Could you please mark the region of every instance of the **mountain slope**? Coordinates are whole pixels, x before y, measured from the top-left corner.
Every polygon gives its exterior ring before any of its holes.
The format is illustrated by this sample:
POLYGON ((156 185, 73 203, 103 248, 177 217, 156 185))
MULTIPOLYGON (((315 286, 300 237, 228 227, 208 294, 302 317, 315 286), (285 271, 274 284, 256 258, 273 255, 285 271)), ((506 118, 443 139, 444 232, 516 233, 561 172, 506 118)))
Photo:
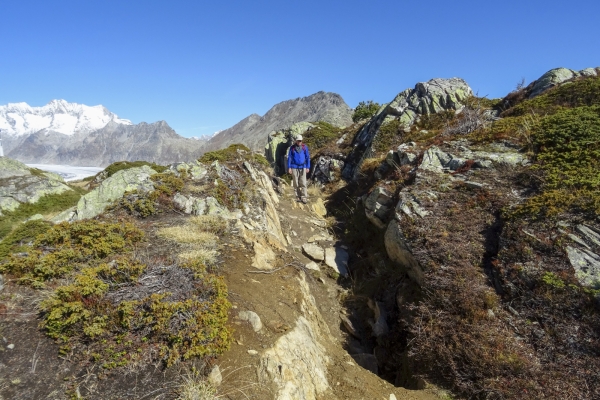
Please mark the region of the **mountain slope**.
POLYGON ((267 137, 270 132, 290 127, 294 123, 305 121, 311 122, 324 121, 337 126, 346 126, 352 123, 351 117, 352 111, 339 94, 322 91, 309 96, 286 101, 276 104, 262 117, 256 114, 250 115, 232 127, 221 132, 209 140, 204 151, 210 151, 219 149, 235 143, 241 143, 256 151, 262 151, 267 141, 267 137))

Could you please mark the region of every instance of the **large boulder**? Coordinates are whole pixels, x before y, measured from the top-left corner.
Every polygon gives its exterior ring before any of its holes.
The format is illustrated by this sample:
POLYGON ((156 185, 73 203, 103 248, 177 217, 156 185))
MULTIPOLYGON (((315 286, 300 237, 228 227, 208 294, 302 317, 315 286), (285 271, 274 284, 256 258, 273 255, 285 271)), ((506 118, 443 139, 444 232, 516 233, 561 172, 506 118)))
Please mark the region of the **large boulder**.
POLYGON ((99 187, 83 196, 79 201, 76 207, 74 219, 79 220, 93 218, 102 213, 105 208, 124 195, 125 192, 139 191, 140 192, 148 192, 154 190, 154 186, 151 177, 157 172, 145 165, 141 167, 137 167, 119 171, 102 182, 99 187))
POLYGON ((0 216, 3 211, 12 211, 18 208, 21 204, 28 203, 32 204, 38 202, 41 197, 52 194, 58 194, 72 190, 59 175, 45 172, 30 168, 18 161, 5 157, 0 157, 0 216))
POLYGON ((572 79, 582 76, 598 76, 598 69, 590 68, 578 71, 561 67, 550 70, 547 72, 534 82, 529 90, 529 99, 537 96, 549 89, 572 79))
POLYGON ((385 226, 385 220, 393 204, 392 203, 393 194, 386 189, 381 187, 377 187, 365 198, 365 214, 369 221, 379 228, 384 230, 385 226))
POLYGON ((461 110, 466 99, 473 95, 473 91, 463 79, 456 78, 448 79, 433 79, 427 82, 420 82, 412 89, 407 89, 400 93, 388 104, 381 107, 376 114, 356 135, 353 142, 353 149, 347 159, 343 172, 343 176, 348 179, 353 179, 363 161, 371 152, 373 142, 377 135, 382 123, 397 120, 406 127, 411 126, 420 115, 426 115, 449 110, 461 110))

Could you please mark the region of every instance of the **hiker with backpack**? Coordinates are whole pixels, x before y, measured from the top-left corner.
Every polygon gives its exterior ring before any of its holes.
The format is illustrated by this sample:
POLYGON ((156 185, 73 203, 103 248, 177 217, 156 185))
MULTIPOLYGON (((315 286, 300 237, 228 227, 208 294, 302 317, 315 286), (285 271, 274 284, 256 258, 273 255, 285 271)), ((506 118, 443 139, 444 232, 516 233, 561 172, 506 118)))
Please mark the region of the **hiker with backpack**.
POLYGON ((295 143, 290 148, 288 154, 288 173, 292 175, 294 188, 295 188, 297 199, 306 205, 307 202, 307 187, 306 176, 310 169, 310 157, 308 148, 302 141, 303 139, 301 134, 295 137, 295 143))

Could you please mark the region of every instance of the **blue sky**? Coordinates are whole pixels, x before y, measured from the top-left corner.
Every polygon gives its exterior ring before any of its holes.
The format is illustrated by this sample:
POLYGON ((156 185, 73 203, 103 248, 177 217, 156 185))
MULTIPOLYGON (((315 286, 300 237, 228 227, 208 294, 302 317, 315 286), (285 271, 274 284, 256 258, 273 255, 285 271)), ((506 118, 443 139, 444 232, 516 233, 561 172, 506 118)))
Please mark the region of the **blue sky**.
POLYGON ((115 113, 134 122, 165 120, 183 136, 205 135, 229 127, 251 113, 263 114, 280 101, 309 95, 320 90, 338 92, 352 108, 361 100, 390 101, 399 91, 435 77, 463 77, 481 96, 500 97, 511 91, 522 78, 529 83, 551 68, 562 66, 575 69, 600 66, 600 2, 587 0, 572 3, 530 0, 495 2, 465 0, 449 1, 326 0, 282 1, 200 1, 22 0, 3 3, 0 33, 3 39, 0 66, 0 104, 23 101, 39 107, 54 98, 91 105, 102 104, 115 113))

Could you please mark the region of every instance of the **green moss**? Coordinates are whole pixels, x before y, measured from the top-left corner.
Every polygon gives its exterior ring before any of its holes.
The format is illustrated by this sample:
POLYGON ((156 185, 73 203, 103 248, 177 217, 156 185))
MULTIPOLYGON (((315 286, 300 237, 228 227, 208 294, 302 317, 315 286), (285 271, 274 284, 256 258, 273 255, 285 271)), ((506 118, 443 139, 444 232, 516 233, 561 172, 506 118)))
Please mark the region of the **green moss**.
POLYGON ((198 161, 202 163, 211 163, 215 161, 224 162, 228 162, 235 161, 240 158, 239 150, 247 153, 248 154, 252 154, 249 148, 241 144, 233 144, 224 149, 214 151, 205 153, 198 161))
POLYGON ((370 100, 366 102, 361 101, 354 110, 352 117, 353 122, 357 122, 363 119, 368 119, 375 115, 381 106, 380 104, 370 100))
POLYGON ((166 166, 162 166, 154 163, 143 161, 136 161, 132 162, 128 161, 121 161, 110 164, 103 172, 100 172, 100 174, 105 174, 104 178, 110 177, 119 171, 123 170, 137 167, 141 167, 145 165, 153 169, 159 173, 163 173, 167 168, 166 166))

